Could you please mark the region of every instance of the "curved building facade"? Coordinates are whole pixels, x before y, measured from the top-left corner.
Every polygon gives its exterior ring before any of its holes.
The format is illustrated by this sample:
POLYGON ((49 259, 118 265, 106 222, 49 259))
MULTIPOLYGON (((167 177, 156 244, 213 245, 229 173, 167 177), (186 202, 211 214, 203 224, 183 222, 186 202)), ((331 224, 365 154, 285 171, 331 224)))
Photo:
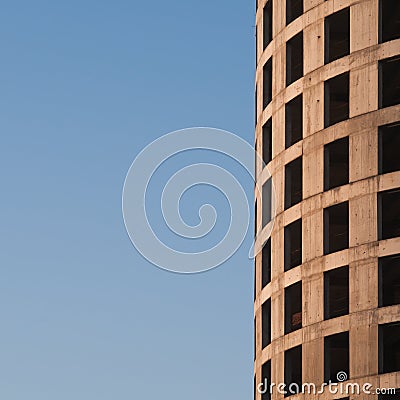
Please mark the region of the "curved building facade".
MULTIPOLYGON (((258 236, 265 244, 255 261, 255 358, 254 375, 256 400, 292 398, 297 399, 400 399, 400 393, 382 396, 375 393, 377 388, 400 388, 400 0, 258 0, 256 16, 257 47, 256 92, 256 126, 255 145, 273 179, 276 195, 276 215, 271 236, 267 238, 268 213, 260 195, 256 194, 256 221, 258 236), (292 393, 304 384, 341 383, 371 384, 369 393, 332 393, 327 388, 320 394, 292 393), (264 394, 266 381, 276 385, 264 394)), ((259 166, 259 183, 264 186, 270 182, 259 166)))

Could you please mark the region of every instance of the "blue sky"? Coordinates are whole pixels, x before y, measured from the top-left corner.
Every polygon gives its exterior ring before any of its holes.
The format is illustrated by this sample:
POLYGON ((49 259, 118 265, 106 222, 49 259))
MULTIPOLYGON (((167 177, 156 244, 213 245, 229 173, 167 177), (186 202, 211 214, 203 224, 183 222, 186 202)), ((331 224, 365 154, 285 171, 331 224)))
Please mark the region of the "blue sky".
POLYGON ((132 161, 144 146, 167 132, 191 126, 210 126, 234 132, 252 143, 254 136, 254 1, 205 0, 201 2, 175 0, 168 2, 108 1, 21 1, 3 2, 0 18, 1 63, 0 68, 1 186, 0 319, 0 398, 10 400, 80 400, 131 399, 202 400, 251 398, 253 378, 253 274, 246 244, 224 265, 207 273, 189 276, 168 273, 151 265, 136 252, 125 231, 121 211, 121 194, 125 175, 132 161))

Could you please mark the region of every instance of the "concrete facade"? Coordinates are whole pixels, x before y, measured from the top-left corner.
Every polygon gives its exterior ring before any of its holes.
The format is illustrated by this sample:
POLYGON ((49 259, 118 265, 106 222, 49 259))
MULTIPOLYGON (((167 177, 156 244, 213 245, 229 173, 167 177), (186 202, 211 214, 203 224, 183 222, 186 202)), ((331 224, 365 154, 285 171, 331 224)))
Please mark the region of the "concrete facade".
MULTIPOLYGON (((378 258, 400 253, 400 237, 378 241, 378 218, 377 197, 379 192, 400 187, 400 171, 386 174, 378 174, 378 126, 400 121, 400 105, 379 109, 378 61, 400 55, 400 39, 379 43, 379 0, 304 0, 302 15, 286 26, 286 2, 282 0, 259 0, 256 17, 257 35, 256 106, 256 150, 262 155, 262 127, 272 117, 272 160, 266 165, 273 178, 276 192, 276 217, 271 237, 271 282, 262 288, 262 253, 257 254, 255 265, 255 358, 254 371, 256 384, 261 382, 263 364, 271 360, 271 381, 277 383, 284 382, 284 351, 302 344, 302 381, 321 385, 324 381, 324 337, 348 330, 350 358, 348 375, 351 382, 370 383, 376 387, 400 387, 400 372, 378 374, 378 325, 400 320, 400 305, 378 308, 378 258), (350 54, 329 63, 324 63, 324 21, 326 17, 346 7, 350 7, 350 54), (324 320, 324 272, 346 265, 349 269, 349 314, 324 320), (324 255, 323 209, 345 201, 349 203, 349 245, 347 249, 324 255), (345 72, 349 72, 349 118, 324 129, 324 81, 345 72), (324 145, 346 136, 349 136, 349 183, 324 192, 324 145), (302 281, 302 328, 285 335, 284 326, 284 288, 302 281), (285 149, 285 104, 302 93, 303 97, 303 139, 285 149), (302 264, 284 272, 284 227, 302 218, 302 264), (285 165, 302 155, 302 202, 284 210, 285 165), (286 87, 286 42, 303 30, 303 77, 286 87), (263 9, 268 1, 273 1, 273 40, 263 49, 263 9), (272 101, 263 109, 263 65, 273 57, 272 101), (262 349, 262 305, 271 298, 271 343, 262 349)), ((348 396, 326 393, 315 396, 302 394, 292 395, 292 399, 340 399, 348 396)), ((262 240, 266 233, 262 229, 262 200, 257 192, 257 225, 262 240)), ((349 395, 350 399, 376 400, 378 395, 349 395)), ((273 393, 272 400, 283 399, 283 394, 273 393)), ((261 400, 261 394, 255 393, 256 400, 261 400)), ((266 174, 260 174, 261 185, 266 174)))

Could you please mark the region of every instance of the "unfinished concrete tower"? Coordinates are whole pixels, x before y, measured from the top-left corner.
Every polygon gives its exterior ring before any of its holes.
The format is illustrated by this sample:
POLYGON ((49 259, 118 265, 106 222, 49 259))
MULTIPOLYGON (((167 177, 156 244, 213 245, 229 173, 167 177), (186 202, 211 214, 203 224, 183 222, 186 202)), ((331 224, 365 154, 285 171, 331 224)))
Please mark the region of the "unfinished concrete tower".
MULTIPOLYGON (((259 393, 257 386, 263 382, 284 383, 293 390, 305 383, 320 385, 324 382, 341 382, 370 383, 373 388, 400 388, 400 0, 257 0, 256 136, 255 145, 273 178, 276 194, 276 216, 271 236, 267 237, 268 212, 262 206, 262 196, 256 195, 257 229, 265 245, 256 258, 255 279, 255 400, 292 398, 297 399, 400 399, 400 392, 391 395, 331 393, 326 389, 322 394, 288 393, 273 388, 271 393, 259 393)), ((259 183, 264 186, 270 184, 266 175, 261 173, 259 183)))

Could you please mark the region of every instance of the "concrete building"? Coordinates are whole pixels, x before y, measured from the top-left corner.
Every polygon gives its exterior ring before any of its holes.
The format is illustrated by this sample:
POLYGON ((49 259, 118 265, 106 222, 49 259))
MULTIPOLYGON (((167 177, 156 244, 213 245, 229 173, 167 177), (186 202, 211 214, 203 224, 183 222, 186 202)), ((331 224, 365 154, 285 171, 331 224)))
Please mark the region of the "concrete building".
MULTIPOLYGON (((329 381, 336 382, 347 378, 338 372, 346 373, 349 382, 370 383, 375 388, 400 388, 400 0, 258 0, 256 16, 257 47, 256 94, 256 126, 255 145, 273 178, 276 194, 276 216, 271 236, 267 237, 267 223, 260 196, 256 195, 258 236, 266 243, 255 261, 255 400, 282 399, 287 396, 273 389, 272 395, 259 393, 256 387, 266 379, 274 383, 313 383, 317 386, 329 381)), ((326 390, 321 395, 293 394, 292 399, 400 399, 400 393, 385 396, 374 394, 333 394, 326 390)), ((267 174, 260 174, 259 184, 268 185, 267 174)))

